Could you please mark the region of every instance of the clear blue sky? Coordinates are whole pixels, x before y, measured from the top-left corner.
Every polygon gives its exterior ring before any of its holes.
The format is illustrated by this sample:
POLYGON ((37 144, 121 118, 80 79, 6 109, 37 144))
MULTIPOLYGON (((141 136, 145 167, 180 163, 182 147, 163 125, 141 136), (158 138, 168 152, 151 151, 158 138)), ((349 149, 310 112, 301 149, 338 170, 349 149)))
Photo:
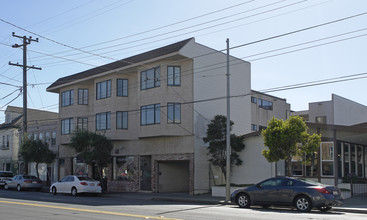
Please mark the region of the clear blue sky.
MULTIPOLYGON (((149 50, 195 36, 197 42, 218 50, 226 49, 226 39, 229 38, 231 47, 240 45, 367 12, 367 0, 203 0, 197 1, 187 0, 183 1, 161 0, 81 0, 77 1, 71 0, 58 1, 42 0, 27 1, 13 0, 2 0, 0 6, 0 70, 0 110, 5 110, 7 104, 19 94, 17 86, 22 86, 22 68, 7 65, 9 61, 22 63, 22 50, 12 48, 8 45, 22 42, 17 38, 12 37, 12 31, 21 36, 25 35, 39 38, 39 43, 33 42, 28 46, 28 64, 43 68, 40 70, 28 70, 28 82, 33 85, 28 87, 28 107, 54 111, 58 111, 58 95, 46 92, 46 88, 59 78, 149 50), (69 47, 84 49, 100 56, 84 53, 69 47)), ((232 55, 250 61, 252 68, 252 89, 261 91, 266 89, 329 79, 367 72, 366 62, 367 48, 366 38, 367 14, 330 24, 231 50, 232 55)), ((288 100, 293 110, 307 110, 309 102, 330 100, 333 93, 367 106, 367 101, 364 90, 367 79, 361 79, 268 93, 288 100)), ((22 107, 22 100, 21 96, 9 104, 22 107)), ((0 122, 4 121, 3 111, 0 111, 0 122)))

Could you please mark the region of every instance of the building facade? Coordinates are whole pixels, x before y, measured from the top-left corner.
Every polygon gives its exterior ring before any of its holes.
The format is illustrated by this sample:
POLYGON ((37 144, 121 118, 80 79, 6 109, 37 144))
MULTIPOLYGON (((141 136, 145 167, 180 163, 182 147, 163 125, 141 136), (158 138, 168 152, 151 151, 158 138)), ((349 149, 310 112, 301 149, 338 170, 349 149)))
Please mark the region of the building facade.
MULTIPOLYGON (((191 194, 209 192, 209 166, 206 147, 202 139, 206 134, 207 124, 216 114, 226 115, 225 95, 226 91, 226 55, 198 43, 192 38, 76 74, 61 78, 48 87, 47 91, 58 93, 60 102, 59 163, 60 176, 83 173, 94 175, 93 166, 85 164, 69 146, 71 134, 81 129, 85 129, 102 134, 113 141, 112 162, 104 171, 109 191, 187 192, 191 194)), ((250 63, 231 56, 231 95, 250 94, 250 63)), ((234 132, 238 134, 249 131, 251 109, 249 105, 250 97, 232 98, 231 118, 235 123, 234 132)))

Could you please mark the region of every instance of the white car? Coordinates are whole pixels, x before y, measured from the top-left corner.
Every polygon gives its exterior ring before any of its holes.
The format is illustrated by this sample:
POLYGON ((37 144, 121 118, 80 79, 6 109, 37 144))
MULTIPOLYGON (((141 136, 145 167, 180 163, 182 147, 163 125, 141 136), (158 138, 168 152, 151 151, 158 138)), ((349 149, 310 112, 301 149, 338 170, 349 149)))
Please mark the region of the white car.
POLYGON ((55 195, 58 193, 71 193, 71 195, 75 196, 79 193, 102 193, 102 190, 100 182, 91 178, 87 176, 71 175, 67 176, 66 176, 59 181, 54 183, 50 186, 50 192, 55 195))

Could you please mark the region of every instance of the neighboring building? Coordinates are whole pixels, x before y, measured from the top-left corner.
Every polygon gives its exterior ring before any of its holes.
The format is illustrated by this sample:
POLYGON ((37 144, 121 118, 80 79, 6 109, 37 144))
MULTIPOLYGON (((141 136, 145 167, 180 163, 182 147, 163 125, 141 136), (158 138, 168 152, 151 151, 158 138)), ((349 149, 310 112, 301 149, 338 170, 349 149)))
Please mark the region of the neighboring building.
MULTIPOLYGON (((207 124, 216 114, 226 115, 226 93, 226 54, 196 43, 192 38, 160 48, 59 79, 47 88, 48 92, 59 93, 60 131, 58 135, 60 142, 59 155, 60 177, 70 174, 85 173, 94 176, 93 167, 86 165, 69 146, 71 134, 76 130, 85 129, 104 134, 113 141, 114 148, 112 152, 113 164, 104 170, 108 183, 108 190, 115 191, 189 192, 191 194, 209 192, 209 164, 207 156, 207 148, 202 139, 206 134, 207 124)), ((235 123, 233 133, 240 134, 250 132, 251 114, 250 97, 245 95, 251 92, 250 63, 231 56, 231 96, 243 95, 241 98, 231 98, 231 120, 235 123)))
MULTIPOLYGON (((22 160, 19 159, 19 155, 20 142, 22 134, 23 116, 23 108, 11 106, 8 106, 5 112, 5 123, 0 125, 0 169, 12 171, 14 173, 24 173, 26 167, 22 160)), ((38 139, 41 139, 47 142, 50 142, 50 148, 56 152, 57 152, 57 145, 55 137, 57 129, 58 113, 33 109, 27 109, 28 123, 28 135, 38 139), (52 133, 54 138, 52 140, 52 133)), ((47 166, 42 163, 39 169, 41 175, 41 179, 45 181, 47 180, 47 166)), ((34 166, 30 165, 28 172, 34 174, 35 174, 34 166)), ((56 163, 50 166, 55 167, 56 163)))
POLYGON ((278 119, 283 119, 285 120, 289 118, 290 112, 290 104, 286 103, 286 99, 283 99, 273 96, 256 91, 252 90, 251 97, 251 130, 252 132, 256 131, 260 131, 266 128, 269 120, 270 120, 274 117, 278 119))
POLYGON ((298 111, 290 113, 293 115, 298 115, 304 118, 306 122, 326 124, 341 125, 354 125, 362 123, 367 122, 367 106, 358 103, 334 94, 332 94, 332 99, 329 101, 323 101, 319 102, 309 103, 309 109, 305 111, 298 111))
MULTIPOLYGON (((318 181, 329 184, 337 185, 342 182, 344 178, 351 176, 363 178, 367 178, 367 127, 365 122, 367 117, 364 115, 367 107, 338 96, 333 95, 332 101, 313 103, 309 103, 310 109, 306 111, 291 113, 294 115, 300 115, 305 119, 316 120, 312 122, 306 122, 310 134, 316 133, 321 134, 322 139, 319 150, 315 154, 313 162, 303 163, 301 158, 293 158, 292 163, 291 172, 293 176, 309 178, 318 181), (328 124, 324 122, 336 122, 340 124, 328 124), (317 117, 322 117, 326 120, 317 120, 317 117), (340 113, 345 112, 345 117, 340 113)), ((232 175, 232 183, 244 183, 249 184, 258 182, 259 180, 275 176, 283 176, 287 174, 287 168, 283 160, 276 163, 268 163, 261 152, 265 148, 262 136, 260 132, 254 132, 245 136, 245 141, 246 146, 245 150, 241 152, 240 157, 244 162, 242 166, 238 167, 234 167, 232 175), (261 169, 256 169, 256 167, 261 167, 261 169)))

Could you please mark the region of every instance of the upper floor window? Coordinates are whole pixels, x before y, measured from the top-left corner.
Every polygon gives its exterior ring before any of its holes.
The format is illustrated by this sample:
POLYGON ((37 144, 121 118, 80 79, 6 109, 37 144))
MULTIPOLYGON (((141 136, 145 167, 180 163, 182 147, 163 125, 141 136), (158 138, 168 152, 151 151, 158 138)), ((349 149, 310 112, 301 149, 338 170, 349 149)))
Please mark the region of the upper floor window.
POLYGON ((99 82, 96 85, 97 92, 96 90, 96 99, 101 99, 111 97, 111 80, 105 80, 107 81, 99 82))
POLYGON ((253 131, 257 131, 257 125, 255 124, 251 124, 251 130, 253 131))
POLYGON ((117 96, 121 96, 126 97, 128 96, 128 79, 117 79, 117 96))
POLYGON ((45 133, 45 143, 50 144, 51 137, 50 136, 50 132, 48 131, 46 132, 45 133))
POLYGON ((251 97, 251 103, 255 103, 256 105, 257 101, 257 98, 255 97, 251 97))
POLYGON ((78 89, 78 104, 83 105, 87 105, 88 103, 88 89, 78 89))
POLYGON ((52 131, 51 136, 51 145, 56 145, 56 131, 52 131))
POLYGON ((258 101, 258 106, 261 108, 269 110, 273 110, 273 104, 272 102, 260 99, 258 101))
POLYGON ((181 67, 179 66, 168 66, 167 69, 167 84, 170 86, 180 86, 181 72, 181 67))
POLYGON ((315 118, 315 122, 317 123, 324 124, 328 123, 326 121, 326 116, 319 116, 315 118))
POLYGON ((119 111, 117 112, 116 113, 116 128, 119 129, 128 129, 128 112, 126 111, 119 111))
POLYGON ((69 106, 73 104, 73 90, 70 90, 62 92, 61 101, 61 105, 62 107, 67 106, 69 106))
POLYGON ((65 135, 66 134, 71 134, 73 130, 73 118, 69 118, 67 119, 63 119, 61 122, 61 134, 65 135))
POLYGON ((78 117, 77 120, 77 131, 80 131, 87 130, 88 126, 88 118, 86 117, 78 117))
POLYGON ((166 122, 174 124, 181 123, 181 104, 179 103, 168 103, 167 106, 167 117, 168 121, 166 122))
POLYGON ((143 90, 160 86, 160 67, 157 67, 147 70, 141 72, 141 90, 143 90))
POLYGON ((267 128, 268 127, 264 126, 259 125, 259 131, 261 131, 267 129, 267 128))
POLYGON ((106 130, 111 129, 111 113, 109 112, 106 112, 102 113, 96 114, 96 130, 106 130))
POLYGON ((140 114, 141 112, 141 125, 147 125, 156 124, 160 124, 160 104, 155 104, 151 105, 143 106, 141 108, 140 114))

